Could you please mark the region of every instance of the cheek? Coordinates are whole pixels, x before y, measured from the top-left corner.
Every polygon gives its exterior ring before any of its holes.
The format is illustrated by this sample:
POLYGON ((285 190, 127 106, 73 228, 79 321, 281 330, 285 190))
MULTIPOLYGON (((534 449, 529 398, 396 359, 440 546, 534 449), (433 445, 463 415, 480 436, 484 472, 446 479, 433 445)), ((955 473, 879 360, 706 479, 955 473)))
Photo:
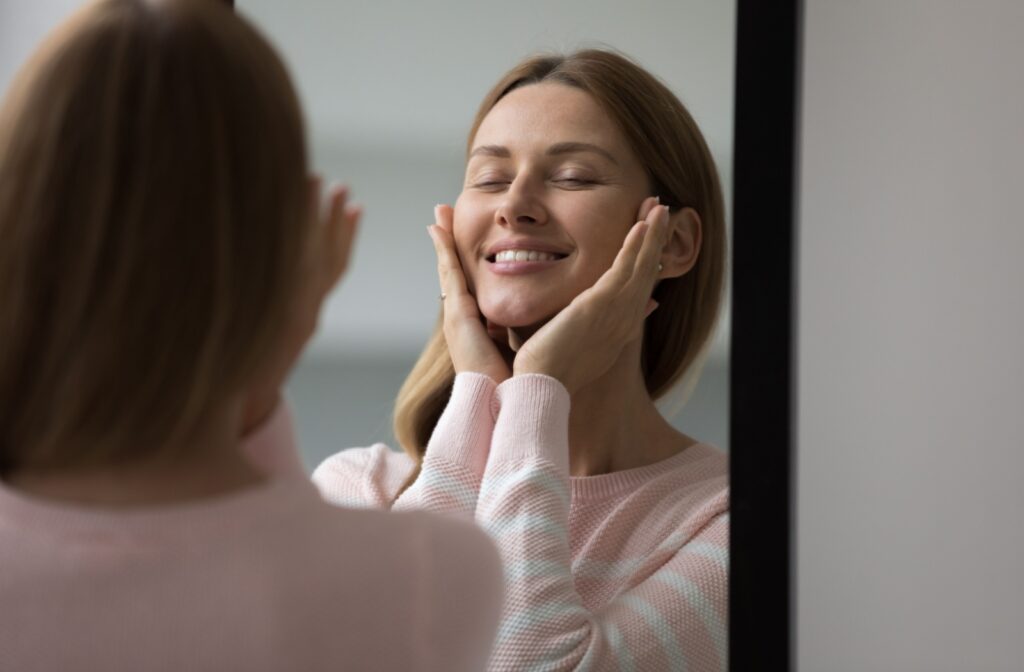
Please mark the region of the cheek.
POLYGON ((621 248, 627 234, 634 223, 635 213, 630 214, 610 208, 603 211, 598 210, 583 218, 577 218, 573 233, 573 237, 580 252, 580 259, 589 274, 598 276, 610 267, 621 248))
POLYGON ((609 231, 609 235, 603 236, 601 240, 594 245, 597 251, 596 258, 596 262, 602 267, 602 272, 610 268, 619 252, 624 242, 629 229, 628 227, 616 227, 615 230, 609 231))

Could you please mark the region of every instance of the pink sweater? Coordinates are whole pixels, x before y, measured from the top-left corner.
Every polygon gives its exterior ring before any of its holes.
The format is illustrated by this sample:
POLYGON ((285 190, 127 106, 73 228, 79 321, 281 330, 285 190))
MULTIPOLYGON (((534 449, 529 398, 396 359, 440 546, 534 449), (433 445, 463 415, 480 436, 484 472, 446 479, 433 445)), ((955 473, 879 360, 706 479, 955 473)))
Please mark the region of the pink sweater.
POLYGON ((339 509, 325 504, 299 468, 295 454, 277 449, 292 442, 288 412, 280 410, 246 446, 255 461, 290 474, 224 497, 182 505, 130 510, 94 509, 32 499, 0 484, 0 669, 7 671, 195 671, 434 670, 481 670, 498 623, 501 595, 500 564, 492 543, 471 524, 428 514, 339 509))
MULTIPOLYGON (((579 670, 696 671, 726 669, 728 529, 727 459, 721 451, 701 443, 661 462, 637 469, 590 477, 569 477, 568 442, 569 395, 555 379, 539 375, 515 377, 498 386, 480 374, 459 374, 450 401, 430 441, 419 479, 395 503, 393 509, 428 509, 473 518, 496 540, 505 568, 507 598, 489 670, 579 670)), ((388 507, 413 465, 412 459, 378 444, 370 448, 343 451, 320 464, 313 477, 326 499, 345 506, 388 507)))

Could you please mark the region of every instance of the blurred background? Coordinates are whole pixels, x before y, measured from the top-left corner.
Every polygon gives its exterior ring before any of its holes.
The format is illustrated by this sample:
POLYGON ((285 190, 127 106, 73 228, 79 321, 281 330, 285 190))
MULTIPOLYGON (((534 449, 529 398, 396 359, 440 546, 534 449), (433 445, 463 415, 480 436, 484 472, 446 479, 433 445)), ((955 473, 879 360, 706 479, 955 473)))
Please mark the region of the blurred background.
MULTIPOLYGON (((390 427, 393 399, 437 320, 439 310, 435 255, 426 231, 435 203, 454 203, 462 184, 466 133, 482 96, 506 70, 531 52, 609 46, 626 53, 666 82, 687 106, 703 130, 719 168, 728 205, 731 194, 735 2, 719 0, 650 0, 631 3, 575 0, 553 3, 528 0, 505 4, 447 0, 431 3, 305 0, 236 0, 236 9, 262 29, 279 49, 296 82, 305 110, 314 167, 328 180, 349 183, 355 200, 366 207, 349 273, 329 300, 317 334, 287 386, 307 468, 338 450, 382 441, 397 449, 390 427)), ((688 396, 685 384, 662 403, 663 412, 686 433, 726 449, 728 442, 728 324, 724 321, 696 386, 688 396)), ((82 0, 0 0, 0 85, 5 91, 14 73, 44 35, 82 0)))

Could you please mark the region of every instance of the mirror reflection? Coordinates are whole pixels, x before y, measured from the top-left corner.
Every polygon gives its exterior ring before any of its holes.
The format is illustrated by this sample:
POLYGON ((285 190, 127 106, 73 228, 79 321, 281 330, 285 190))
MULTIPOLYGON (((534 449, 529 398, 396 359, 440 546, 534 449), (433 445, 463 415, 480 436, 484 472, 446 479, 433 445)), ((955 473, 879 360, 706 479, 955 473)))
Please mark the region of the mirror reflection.
POLYGON ((240 5, 276 40, 294 72, 305 103, 317 169, 350 185, 355 198, 367 206, 353 267, 322 318, 321 329, 289 385, 305 460, 326 498, 340 505, 455 511, 475 518, 495 539, 505 567, 506 601, 495 649, 496 670, 551 664, 571 669, 586 658, 644 669, 721 669, 726 659, 727 483, 727 324, 715 324, 727 311, 724 299, 733 93, 734 8, 727 3, 521 4, 500 9, 459 2, 436 7, 288 5, 256 1, 240 5), (638 241, 615 283, 606 283, 616 301, 589 290, 630 244, 627 230, 646 220, 661 252, 651 257, 638 241), (645 336, 631 341, 616 330, 630 309, 647 313, 645 336), (653 283, 654 306, 630 294, 645 282, 653 283), (548 374, 564 384, 551 386, 527 373, 548 374))
MULTIPOLYGON (((155 641, 155 659, 214 668, 242 658, 261 670, 282 655, 291 667, 320 670, 326 660, 398 670, 432 659, 445 669, 576 669, 723 669, 726 665, 728 522, 726 385, 728 214, 734 8, 718 3, 480 7, 241 2, 238 10, 267 34, 272 46, 217 2, 106 0, 81 10, 11 85, 0 125, 0 228, 11 245, 0 258, 0 294, 11 333, 0 378, 8 407, 0 449, 0 548, 9 576, 0 593, 29 617, 32 642, 53 622, 77 634, 25 669, 57 668, 85 650, 90 664, 120 660, 136 670, 155 641), (171 595, 182 598, 153 621, 133 620, 113 648, 114 621, 171 595), (265 614, 274 617, 267 655, 256 647, 234 654, 223 642, 246 640, 265 614), (100 585, 112 606, 109 619, 96 618, 85 595, 100 585), (302 139, 304 116, 314 171, 348 188, 308 179, 302 139), (222 641, 202 640, 211 623, 230 624, 222 641), (398 647, 388 641, 391 626, 413 634, 398 647), (351 264, 346 263, 356 221, 361 233, 351 264), (298 650, 293 641, 311 633, 318 646, 298 650)), ((4 634, 0 646, 28 662, 33 651, 4 634)))
MULTIPOLYGON (((614 2, 522 3, 503 7, 456 1, 422 9, 395 2, 345 6, 313 1, 278 3, 267 0, 240 0, 237 7, 270 37, 286 61, 303 98, 314 165, 326 178, 350 184, 354 199, 366 206, 353 261, 341 287, 330 297, 317 334, 290 384, 306 463, 311 469, 341 446, 367 445, 379 441, 398 448, 391 422, 395 396, 434 329, 439 310, 436 258, 425 228, 434 221, 433 206, 456 203, 465 178, 467 134, 484 95, 509 68, 530 54, 606 46, 623 52, 665 83, 682 101, 700 128, 717 166, 726 205, 731 197, 734 37, 735 3, 705 2, 644 2, 628 7, 614 2)), ((705 442, 728 448, 728 314, 726 297, 717 334, 699 373, 672 390, 658 405, 675 427, 705 442)))

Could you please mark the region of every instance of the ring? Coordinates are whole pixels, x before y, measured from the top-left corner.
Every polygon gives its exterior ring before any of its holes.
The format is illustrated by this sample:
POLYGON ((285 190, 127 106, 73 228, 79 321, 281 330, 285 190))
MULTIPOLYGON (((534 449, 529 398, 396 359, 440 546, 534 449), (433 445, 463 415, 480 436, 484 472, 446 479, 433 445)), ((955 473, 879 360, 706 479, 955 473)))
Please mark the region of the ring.
POLYGON ((446 298, 446 294, 442 292, 439 296, 439 300, 443 302, 446 298))

